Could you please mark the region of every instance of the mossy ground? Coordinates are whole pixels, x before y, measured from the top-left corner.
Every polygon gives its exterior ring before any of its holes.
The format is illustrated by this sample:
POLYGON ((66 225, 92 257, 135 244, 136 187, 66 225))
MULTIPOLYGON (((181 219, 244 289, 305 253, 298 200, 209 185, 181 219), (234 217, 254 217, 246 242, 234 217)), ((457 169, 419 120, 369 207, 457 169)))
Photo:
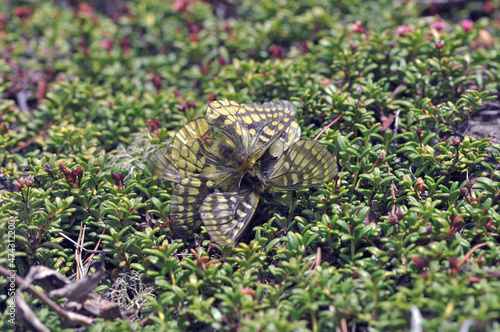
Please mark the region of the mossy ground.
MULTIPOLYGON (((16 271, 24 277, 31 266, 43 264, 68 276, 76 272, 75 247, 61 233, 75 240, 85 225, 84 247, 105 252, 93 258, 106 261, 107 278, 97 291, 107 295, 120 273, 140 272, 144 299, 141 322, 100 321, 88 331, 155 330, 277 331, 396 330, 456 331, 470 323, 474 331, 500 331, 500 153, 498 117, 500 62, 500 1, 460 2, 460 7, 426 7, 417 1, 254 1, 147 0, 143 1, 78 2, 26 0, 0 3, 0 167, 0 264, 8 266, 8 223, 15 221, 16 271), (203 116, 209 101, 226 98, 242 103, 285 99, 295 102, 303 137, 314 138, 341 114, 343 118, 326 129, 319 140, 339 157, 339 179, 319 188, 290 193, 275 192, 266 196, 251 227, 237 245, 221 248, 213 245, 203 228, 190 243, 172 239, 167 226, 172 184, 153 178, 143 163, 148 154, 190 120, 203 116), (468 131, 476 113, 485 121, 481 138, 468 131)), ((27 301, 51 331, 74 330, 34 297, 27 301)), ((2 291, 0 329, 10 329, 2 291)), ((143 300, 136 298, 121 303, 140 305, 143 300)), ((8 283, 1 278, 0 287, 5 289, 8 283)))

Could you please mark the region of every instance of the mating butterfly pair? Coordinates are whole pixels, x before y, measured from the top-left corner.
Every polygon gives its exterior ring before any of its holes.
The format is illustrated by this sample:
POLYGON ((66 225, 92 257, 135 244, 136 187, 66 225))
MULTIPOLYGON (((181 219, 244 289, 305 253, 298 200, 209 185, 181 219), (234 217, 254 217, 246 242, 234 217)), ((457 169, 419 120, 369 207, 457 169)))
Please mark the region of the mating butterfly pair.
POLYGON ((331 180, 337 173, 337 165, 335 157, 321 144, 313 140, 300 140, 300 127, 293 120, 297 112, 296 108, 290 101, 269 102, 262 104, 240 104, 227 100, 213 101, 209 106, 205 119, 198 119, 187 124, 176 134, 172 143, 154 152, 147 160, 147 166, 155 175, 177 183, 172 193, 170 213, 173 218, 172 227, 175 234, 181 237, 187 237, 203 223, 213 241, 221 245, 229 245, 240 237, 248 225, 257 207, 260 195, 269 189, 284 190, 292 190, 309 188, 331 180))

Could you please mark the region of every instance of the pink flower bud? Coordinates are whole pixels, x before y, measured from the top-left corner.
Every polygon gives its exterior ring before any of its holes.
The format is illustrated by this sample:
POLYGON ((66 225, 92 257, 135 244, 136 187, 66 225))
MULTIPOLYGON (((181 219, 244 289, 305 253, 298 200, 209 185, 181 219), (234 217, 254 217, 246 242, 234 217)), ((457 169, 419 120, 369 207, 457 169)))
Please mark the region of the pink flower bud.
POLYGON ((465 32, 467 32, 471 31, 474 26, 474 22, 473 21, 469 19, 464 19, 466 20, 461 21, 462 28, 463 28, 465 32))

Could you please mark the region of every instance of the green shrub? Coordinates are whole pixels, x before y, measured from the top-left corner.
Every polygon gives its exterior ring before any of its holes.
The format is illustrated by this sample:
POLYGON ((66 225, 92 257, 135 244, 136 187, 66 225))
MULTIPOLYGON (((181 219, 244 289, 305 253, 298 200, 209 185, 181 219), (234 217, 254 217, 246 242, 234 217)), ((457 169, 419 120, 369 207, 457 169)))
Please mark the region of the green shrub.
MULTIPOLYGON (((343 328, 375 331, 408 330, 420 312, 423 330, 454 331, 473 322, 475 331, 500 330, 500 227, 500 145, 497 137, 473 137, 466 131, 479 110, 490 109, 498 95, 500 74, 498 8, 474 22, 474 27, 460 21, 481 7, 473 2, 444 20, 420 15, 425 10, 417 1, 391 2, 338 1, 326 4, 322 1, 237 2, 166 1, 126 1, 120 10, 101 8, 96 0, 90 4, 28 0, 20 7, 1 3, 0 38, 0 127, 0 265, 9 266, 9 223, 15 222, 15 270, 23 278, 31 266, 42 264, 69 276, 77 271, 75 247, 66 237, 76 240, 85 228, 83 247, 103 252, 93 258, 105 260, 107 277, 98 290, 108 295, 120 273, 140 272, 146 302, 141 306, 142 322, 103 321, 85 328, 90 331, 114 330, 325 331, 343 328), (168 226, 172 183, 158 181, 144 165, 147 155, 171 137, 187 122, 203 115, 210 101, 225 98, 242 103, 287 99, 296 104, 303 138, 318 139, 338 157, 339 178, 317 189, 270 193, 264 196, 252 225, 237 245, 222 248, 212 243, 204 227, 186 242, 173 238, 168 226)), ((27 301, 51 331, 72 330, 61 322, 58 315, 33 297, 27 301)), ((7 293, 2 291, 0 328, 10 328, 6 306, 7 293)), ((7 289, 7 280, 0 279, 0 288, 7 289)))

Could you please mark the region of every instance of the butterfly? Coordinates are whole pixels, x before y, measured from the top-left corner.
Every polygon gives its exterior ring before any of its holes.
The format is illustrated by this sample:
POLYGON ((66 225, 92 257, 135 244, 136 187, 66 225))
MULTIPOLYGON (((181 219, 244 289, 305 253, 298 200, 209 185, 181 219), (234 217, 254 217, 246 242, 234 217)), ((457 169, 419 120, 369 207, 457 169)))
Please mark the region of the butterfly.
MULTIPOLYGON (((183 179, 174 188, 171 198, 171 206, 170 213, 173 218, 172 225, 175 234, 181 237, 186 237, 199 227, 203 221, 208 220, 208 216, 204 218, 200 215, 202 202, 205 206, 204 212, 207 213, 211 208, 206 205, 211 198, 207 198, 212 194, 227 192, 236 192, 242 187, 244 191, 248 186, 248 178, 252 172, 247 172, 241 176, 234 168, 242 165, 238 163, 233 163, 236 156, 232 155, 236 151, 232 151, 220 163, 213 171, 191 175, 187 178, 183 179), (226 182, 227 178, 233 178, 233 182, 226 182), (228 170, 228 165, 232 166, 228 170)), ((300 138, 300 127, 296 122, 292 122, 282 135, 271 145, 262 158, 267 165, 271 165, 273 161, 278 159, 289 146, 300 138)), ((210 227, 206 222, 207 229, 215 242, 222 244, 231 244, 226 241, 220 241, 220 237, 216 235, 217 222, 210 227)), ((218 155, 221 143, 219 142, 213 155, 208 157, 207 160, 214 158, 218 155)), ((226 207, 224 204, 217 206, 217 202, 212 202, 212 205, 217 207, 212 212, 216 214, 218 209, 226 207)), ((243 211, 248 217, 247 223, 253 215, 254 210, 243 211)), ((251 202, 252 209, 257 207, 258 199, 258 195, 255 200, 251 202)), ((233 241, 241 235, 242 234, 238 234, 233 237, 233 241)), ((239 230, 242 233, 246 227, 246 225, 239 230)), ((222 213, 217 215, 217 217, 223 217, 222 213)), ((257 164, 260 168, 261 161, 257 164)), ((248 199, 253 198, 250 195, 248 199)))
POLYGON ((272 162, 261 161, 251 174, 247 174, 238 191, 226 192, 215 192, 207 195, 200 206, 199 214, 207 230, 213 241, 221 245, 229 245, 239 238, 248 226, 257 208, 260 195, 269 189, 284 190, 291 190, 304 189, 320 185, 325 182, 331 181, 338 172, 336 159, 323 145, 313 140, 301 140, 292 144, 281 157, 272 162))
POLYGON ((178 183, 172 193, 170 211, 172 219, 172 229, 177 236, 185 238, 201 225, 201 220, 199 208, 206 196, 210 193, 235 190, 244 175, 266 151, 271 150, 270 155, 279 155, 294 141, 300 137, 300 126, 292 120, 298 110, 289 102, 285 102, 245 105, 226 100, 210 103, 207 113, 207 122, 200 120, 193 124, 189 124, 177 134, 173 143, 154 154, 148 161, 149 168, 154 169, 156 174, 164 178, 178 183), (258 117, 252 116, 253 109, 259 110, 258 117), (184 156, 188 160, 175 161, 179 156, 184 156), (175 172, 179 166, 183 166, 180 171, 175 172), (268 138, 264 139, 265 133, 269 133, 268 138), (180 173, 184 174, 184 178, 180 178, 180 173), (274 149, 267 149, 271 144, 274 149), (215 138, 214 131, 219 134, 215 138), (282 144, 272 144, 277 141, 282 144), (173 156, 166 160, 169 154, 173 156))
POLYGON ((232 182, 227 191, 208 194, 199 208, 199 214, 212 240, 226 246, 239 238, 248 225, 257 208, 260 195, 269 189, 288 190, 307 188, 329 181, 338 173, 336 160, 326 148, 312 140, 300 141, 300 127, 293 120, 297 111, 292 103, 285 101, 265 103, 261 105, 256 104, 242 105, 226 100, 212 102, 207 111, 207 122, 219 130, 233 144, 229 146, 223 145, 221 149, 237 163, 233 168, 237 171, 232 176, 233 181, 238 179, 238 183, 232 182))
POLYGON ((314 141, 300 141, 300 126, 293 120, 298 110, 289 101, 269 102, 262 104, 240 104, 227 100, 213 101, 208 108, 206 118, 189 123, 176 134, 172 143, 154 152, 147 161, 147 165, 155 175, 177 183, 172 193, 170 213, 173 218, 172 229, 177 236, 186 237, 199 227, 203 221, 209 234, 214 241, 222 245, 227 245, 239 238, 248 225, 257 207, 260 195, 269 189, 291 190, 310 187, 330 180, 337 172, 336 160, 322 145, 314 141))

